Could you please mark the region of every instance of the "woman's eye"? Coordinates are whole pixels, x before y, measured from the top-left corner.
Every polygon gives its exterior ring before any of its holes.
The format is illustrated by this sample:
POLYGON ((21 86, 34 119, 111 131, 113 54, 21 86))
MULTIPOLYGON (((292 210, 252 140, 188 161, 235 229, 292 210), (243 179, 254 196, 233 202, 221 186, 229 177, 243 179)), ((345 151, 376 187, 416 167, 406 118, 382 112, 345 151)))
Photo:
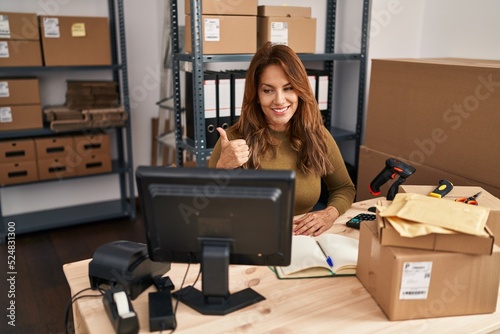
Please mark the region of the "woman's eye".
POLYGON ((283 90, 288 91, 292 91, 293 89, 293 87, 287 87, 283 90))
POLYGON ((265 89, 264 88, 263 93, 268 94, 272 92, 273 91, 269 89, 265 89))

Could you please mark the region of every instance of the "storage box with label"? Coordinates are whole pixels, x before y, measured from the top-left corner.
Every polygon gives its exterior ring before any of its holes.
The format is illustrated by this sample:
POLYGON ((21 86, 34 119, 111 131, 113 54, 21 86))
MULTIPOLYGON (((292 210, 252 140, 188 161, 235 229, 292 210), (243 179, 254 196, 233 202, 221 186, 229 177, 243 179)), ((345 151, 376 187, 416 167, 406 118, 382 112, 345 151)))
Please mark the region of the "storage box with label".
MULTIPOLYGON (((441 199, 444 200, 449 200, 453 201, 459 198, 467 198, 476 194, 480 193, 476 199, 478 206, 483 206, 489 208, 489 213, 486 225, 495 237, 495 243, 500 246, 500 199, 496 197, 481 187, 475 186, 466 186, 454 185, 453 189, 446 196, 441 199)), ((413 193, 426 195, 436 188, 436 186, 414 185, 407 185, 405 184, 399 187, 401 193, 413 193)))
MULTIPOLYGON (((226 0, 200 0, 201 6, 202 14, 221 15, 239 15, 256 16, 257 12, 258 0, 246 0, 242 1, 226 0)), ((185 0, 185 14, 190 15, 191 11, 190 0, 185 0)))
POLYGON ((43 128, 43 119, 41 107, 42 106, 34 104, 35 105, 20 105, 4 106, 0 106, 0 131, 26 130, 27 129, 38 129, 43 128))
POLYGON ((284 44, 289 46, 297 53, 312 53, 316 52, 316 18, 310 18, 310 7, 267 6, 259 6, 258 29, 258 47, 269 41, 279 44, 284 44))
POLYGON ((19 105, 40 104, 40 99, 39 80, 36 78, 0 78, 0 106, 19 105))
POLYGON ((62 16, 40 16, 41 38, 45 66, 90 66, 111 65, 111 55, 110 34, 108 18, 104 17, 84 17, 62 16))
POLYGON ((500 188, 500 178, 498 177, 500 132, 498 128, 500 117, 498 110, 500 103, 500 60, 462 59, 445 58, 441 59, 377 59, 372 61, 371 78, 365 137, 365 145, 375 150, 389 154, 399 158, 424 165, 500 188))
POLYGON ((33 139, 29 138, 28 139, 10 140, 4 141, 0 141, 0 163, 18 162, 23 161, 36 161, 35 147, 33 139))
POLYGON ((400 320, 429 318, 462 315, 492 313, 496 311, 500 277, 500 248, 495 244, 492 255, 475 255, 458 253, 442 252, 386 246, 381 245, 377 233, 377 222, 364 222, 361 226, 359 242, 360 246, 357 267, 357 277, 376 301, 389 320, 400 320))
MULTIPOLYGON (((201 43, 202 41, 203 54, 236 54, 255 53, 257 49, 257 16, 226 16, 202 15, 201 43)), ((192 52, 190 15, 186 15, 185 48, 186 52, 192 52)))
POLYGON ((39 31, 37 14, 28 13, 0 12, 0 67, 31 66, 42 66, 42 62, 41 49, 39 39, 39 31))

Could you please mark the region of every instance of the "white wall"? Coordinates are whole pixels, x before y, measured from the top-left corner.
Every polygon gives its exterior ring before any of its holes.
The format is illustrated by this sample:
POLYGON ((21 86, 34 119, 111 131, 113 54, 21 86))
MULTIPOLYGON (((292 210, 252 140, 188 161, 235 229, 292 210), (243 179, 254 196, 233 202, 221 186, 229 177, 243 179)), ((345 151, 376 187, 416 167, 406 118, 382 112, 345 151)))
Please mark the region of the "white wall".
MULTIPOLYGON (((372 0, 371 33, 369 44, 369 58, 424 57, 445 57, 498 58, 500 54, 500 21, 498 17, 500 10, 500 0, 372 0)), ((151 151, 151 118, 158 115, 156 103, 160 97, 160 72, 164 7, 169 4, 167 0, 124 0, 125 6, 127 49, 133 143, 134 165, 149 164, 151 151)), ((36 210, 42 208, 117 197, 115 177, 99 177, 88 179, 80 179, 62 184, 48 183, 1 189, 3 214, 36 210), (95 188, 101 189, 96 195, 95 188)), ((107 1, 103 0, 2 0, 2 10, 32 12, 40 14, 61 15, 101 16, 107 14, 107 1)), ((337 39, 338 51, 353 52, 359 49, 360 26, 360 2, 345 0, 339 2, 339 21, 352 28, 339 30, 337 39)), ((343 95, 355 97, 357 74, 351 70, 355 63, 350 63, 337 71, 338 88, 343 95)), ((312 16, 318 18, 317 51, 323 52, 326 1, 318 0, 307 3, 312 9, 312 16)), ((334 113, 334 120, 338 126, 352 127, 355 122, 355 113, 346 116, 334 113)), ((259 0, 259 4, 278 5, 284 4, 304 6, 304 0, 281 1, 277 0, 259 0)), ((53 95, 53 89, 41 93, 53 102, 63 102, 61 95, 53 95)), ((178 0, 180 12, 183 13, 183 0, 178 0)), ((346 152, 346 160, 352 161, 353 156, 346 152)), ((344 105, 334 105, 340 110, 344 105)), ((347 144, 346 151, 353 150, 347 144)), ((92 77, 92 73, 82 75, 92 77)))

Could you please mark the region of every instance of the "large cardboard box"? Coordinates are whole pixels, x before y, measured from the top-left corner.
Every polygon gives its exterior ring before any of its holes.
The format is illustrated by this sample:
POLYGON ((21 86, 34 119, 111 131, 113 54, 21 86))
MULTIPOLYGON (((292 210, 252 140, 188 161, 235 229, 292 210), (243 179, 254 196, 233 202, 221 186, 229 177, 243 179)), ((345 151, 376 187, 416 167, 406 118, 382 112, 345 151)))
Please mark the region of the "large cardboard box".
POLYGON ((500 277, 500 247, 494 245, 493 255, 477 255, 443 252, 384 246, 380 245, 377 233, 377 223, 373 221, 361 224, 360 237, 360 246, 357 267, 357 277, 376 301, 389 320, 400 320, 429 318, 462 315, 492 313, 496 311, 500 277))
POLYGON ((72 66, 87 65, 92 66, 107 65, 111 65, 110 29, 107 17, 84 17, 62 16, 40 16, 41 38, 44 61, 45 66, 72 66))
MULTIPOLYGON (((415 185, 433 185, 437 186, 440 179, 446 179, 450 181, 456 186, 475 186, 483 188, 496 197, 500 197, 500 187, 496 187, 490 184, 479 181, 477 179, 464 177, 447 171, 412 162, 404 159, 398 158, 402 161, 413 166, 416 170, 411 176, 407 178, 404 184, 415 185)), ((396 156, 364 146, 360 146, 360 150, 358 170, 356 200, 358 201, 375 198, 369 191, 368 186, 373 179, 385 166, 385 161, 389 158, 396 156)), ((381 196, 386 196, 387 193, 394 180, 391 180, 381 187, 381 196)))
POLYGON ((6 79, 0 78, 0 106, 16 105, 27 104, 40 104, 39 82, 37 78, 10 78, 6 79))
POLYGON ((364 144, 373 149, 404 159, 495 186, 500 188, 500 178, 498 177, 500 132, 498 128, 500 117, 498 110, 500 103, 500 60, 452 59, 377 59, 372 62, 370 87, 365 138, 364 144))
POLYGON ((36 156, 35 149, 34 140, 30 138, 26 139, 0 141, 0 164, 5 163, 17 162, 24 161, 36 161, 36 156))
POLYGON ((316 52, 316 18, 294 17, 258 17, 258 45, 259 47, 269 41, 275 43, 288 45, 290 47, 297 53, 312 53, 316 52))
POLYGON ((43 128, 43 118, 41 106, 40 104, 35 104, 31 105, 20 105, 4 106, 0 106, 0 131, 24 130, 29 129, 36 129, 43 128))
MULTIPOLYGON (((257 49, 257 18, 254 16, 230 16, 202 15, 202 27, 201 38, 203 54, 236 54, 255 53, 257 49)), ((185 48, 186 52, 192 52, 190 15, 186 15, 185 48)))
MULTIPOLYGON (((478 205, 490 208, 487 222, 487 226, 491 231, 495 237, 495 243, 500 246, 500 199, 487 191, 484 188, 476 186, 458 186, 454 185, 453 189, 446 196, 441 199, 446 200, 454 200, 458 198, 466 198, 478 193, 482 192, 477 198, 478 205)), ((405 184, 399 187, 401 193, 406 193, 428 194, 437 186, 415 185, 405 184)))
MULTIPOLYGON (((246 0, 242 1, 226 0, 200 0, 201 6, 202 14, 225 15, 240 15, 257 16, 257 10, 258 0, 246 0)), ((191 11, 190 0, 185 0, 185 14, 190 15, 191 11)))
POLYGON ((25 183, 38 181, 37 165, 36 161, 22 161, 18 162, 0 163, 0 186, 5 186, 5 185, 25 183))

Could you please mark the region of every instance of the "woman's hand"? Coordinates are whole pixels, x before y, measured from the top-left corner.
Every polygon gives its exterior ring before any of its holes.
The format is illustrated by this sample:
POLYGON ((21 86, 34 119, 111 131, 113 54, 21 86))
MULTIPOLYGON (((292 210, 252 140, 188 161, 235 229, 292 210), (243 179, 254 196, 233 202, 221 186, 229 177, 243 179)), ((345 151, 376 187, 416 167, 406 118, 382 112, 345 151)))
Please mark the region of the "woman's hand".
POLYGON ((338 218, 340 214, 336 208, 332 206, 329 206, 323 210, 313 211, 294 219, 293 233, 296 235, 307 235, 318 236, 332 227, 334 221, 338 218))
POLYGON ((216 166, 217 168, 221 168, 232 169, 237 168, 241 166, 249 160, 249 147, 244 139, 238 139, 230 141, 227 136, 226 131, 219 126, 217 129, 220 135, 221 145, 221 154, 216 166))

